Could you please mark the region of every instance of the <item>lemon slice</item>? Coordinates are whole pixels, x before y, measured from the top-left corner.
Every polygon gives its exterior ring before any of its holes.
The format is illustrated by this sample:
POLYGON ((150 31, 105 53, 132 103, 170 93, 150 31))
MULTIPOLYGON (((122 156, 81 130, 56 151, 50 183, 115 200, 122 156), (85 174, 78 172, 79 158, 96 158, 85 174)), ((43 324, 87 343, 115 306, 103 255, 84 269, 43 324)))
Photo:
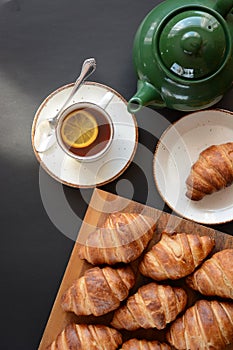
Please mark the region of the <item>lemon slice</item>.
POLYGON ((92 114, 85 110, 75 111, 71 112, 68 116, 63 122, 61 129, 61 135, 63 140, 68 146, 76 148, 83 148, 88 146, 92 144, 96 140, 98 133, 98 126, 96 120, 92 114))

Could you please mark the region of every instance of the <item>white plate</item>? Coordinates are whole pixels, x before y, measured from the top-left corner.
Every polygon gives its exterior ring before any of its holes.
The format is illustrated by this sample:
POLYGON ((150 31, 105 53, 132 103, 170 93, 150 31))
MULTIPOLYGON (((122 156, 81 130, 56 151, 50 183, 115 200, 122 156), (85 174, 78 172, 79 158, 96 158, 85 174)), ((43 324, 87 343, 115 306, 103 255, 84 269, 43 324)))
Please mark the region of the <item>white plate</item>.
POLYGON ((204 224, 218 224, 227 222, 233 220, 233 185, 218 192, 206 196, 201 200, 197 202, 190 200, 185 196, 186 188, 185 181, 189 174, 191 166, 198 158, 200 152, 204 149, 211 145, 224 143, 233 141, 233 113, 223 110, 205 110, 192 113, 184 117, 168 128, 161 137, 156 149, 154 157, 153 169, 155 182, 159 192, 164 201, 177 213, 183 217, 204 224))
POLYGON ((112 91, 115 95, 106 109, 109 114, 114 124, 114 138, 111 146, 106 155, 99 159, 92 162, 85 163, 79 162, 68 156, 59 146, 57 142, 47 151, 43 153, 38 153, 34 146, 34 136, 37 125, 43 120, 56 114, 59 108, 63 103, 70 92, 73 84, 66 85, 53 92, 44 100, 36 113, 32 127, 32 143, 35 154, 41 165, 53 178, 62 183, 72 187, 83 187, 85 188, 103 185, 113 180, 122 174, 130 164, 136 151, 138 136, 137 124, 134 116, 127 111, 127 103, 120 94, 109 87, 95 82, 85 82, 80 88, 74 97, 72 103, 80 102, 84 101, 96 103, 105 95, 107 91, 112 91))

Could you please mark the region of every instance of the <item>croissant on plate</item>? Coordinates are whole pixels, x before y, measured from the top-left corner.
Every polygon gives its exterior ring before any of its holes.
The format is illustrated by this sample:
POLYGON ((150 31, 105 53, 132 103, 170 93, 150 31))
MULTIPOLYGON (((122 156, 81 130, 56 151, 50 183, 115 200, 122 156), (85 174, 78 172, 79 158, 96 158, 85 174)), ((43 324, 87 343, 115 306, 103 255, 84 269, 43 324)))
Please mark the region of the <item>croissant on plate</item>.
POLYGON ((196 267, 206 258, 213 248, 215 244, 214 240, 208 236, 200 236, 192 234, 180 233, 175 233, 170 235, 164 232, 159 242, 153 246, 151 250, 145 254, 139 266, 140 272, 144 275, 158 281, 168 279, 173 279, 173 280, 181 278, 193 272, 196 267))
POLYGON ((197 201, 202 199, 206 195, 220 190, 232 184, 233 182, 233 142, 228 142, 228 143, 217 145, 213 145, 207 148, 201 152, 198 159, 191 168, 191 171, 186 181, 187 189, 186 196, 191 199, 197 201))
POLYGON ((233 303, 226 302, 198 300, 195 305, 186 310, 185 314, 173 322, 166 336, 169 343, 179 350, 216 350, 225 349, 225 347, 233 342, 233 303))
POLYGON ((128 263, 138 258, 145 248, 152 237, 155 229, 155 221, 153 218, 136 213, 125 213, 117 212, 109 215, 103 226, 90 234, 84 244, 78 243, 79 255, 80 259, 85 259, 92 264, 107 264, 112 265, 121 262, 128 263))
POLYGON ((155 340, 155 341, 139 340, 134 338, 129 340, 124 343, 123 344, 121 349, 119 350, 171 350, 171 347, 168 345, 164 343, 161 343, 155 340))
POLYGON ((175 319, 180 312, 184 310, 187 302, 187 297, 186 293, 182 288, 174 287, 167 285, 159 285, 153 282, 139 288, 136 294, 129 297, 126 304, 115 311, 111 324, 111 325, 117 329, 135 330, 139 328, 147 329, 150 328, 165 329, 166 325, 175 319))
POLYGON ((122 337, 120 333, 116 330, 106 326, 102 325, 73 324, 68 325, 57 337, 55 341, 46 349, 49 350, 104 350, 116 350, 122 343, 122 337))
POLYGON ((233 298, 233 249, 226 249, 216 253, 209 259, 202 264, 202 266, 191 275, 186 278, 186 281, 189 286, 194 289, 205 295, 212 296, 219 296, 225 298, 233 298))
POLYGON ((88 315, 92 314, 95 316, 103 315, 119 307, 121 301, 128 297, 129 291, 133 286, 135 282, 135 277, 132 269, 128 266, 115 269, 108 267, 101 268, 95 267, 85 271, 84 276, 83 276, 76 280, 68 290, 63 294, 61 303, 63 310, 73 312, 77 315, 88 315))

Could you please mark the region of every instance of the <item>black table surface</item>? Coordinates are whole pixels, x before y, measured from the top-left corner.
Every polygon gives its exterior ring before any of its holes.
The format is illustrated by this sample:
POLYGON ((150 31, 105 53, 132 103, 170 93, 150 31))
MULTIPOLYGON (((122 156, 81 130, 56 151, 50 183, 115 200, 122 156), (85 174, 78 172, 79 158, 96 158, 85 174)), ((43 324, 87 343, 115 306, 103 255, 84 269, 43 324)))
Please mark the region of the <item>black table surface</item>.
MULTIPOLYGON (((37 349, 74 243, 73 238, 78 231, 88 205, 93 189, 81 190, 64 186, 54 180, 41 168, 36 159, 31 146, 31 127, 35 112, 46 96, 59 87, 74 80, 78 74, 84 58, 95 57, 97 61, 97 69, 90 79, 110 86, 117 91, 127 100, 134 94, 136 87, 136 77, 132 62, 132 46, 135 33, 144 16, 161 1, 146 0, 0 0, 0 97, 1 125, 0 132, 1 152, 1 218, 0 259, 1 281, 0 296, 1 306, 0 349, 30 350, 37 349), (60 202, 61 191, 76 220, 69 221, 69 209, 63 207, 60 202)), ((164 203, 157 192, 152 173, 152 162, 155 146, 161 134, 169 124, 179 119, 184 113, 166 109, 158 111, 164 122, 158 122, 156 111, 149 110, 146 116, 138 112, 139 142, 137 152, 133 161, 127 170, 116 180, 102 187, 102 189, 169 212, 171 211, 164 203)), ((215 107, 233 110, 233 91, 229 91, 215 107)), ((230 235, 233 231, 233 223, 228 223, 213 227, 230 235)))

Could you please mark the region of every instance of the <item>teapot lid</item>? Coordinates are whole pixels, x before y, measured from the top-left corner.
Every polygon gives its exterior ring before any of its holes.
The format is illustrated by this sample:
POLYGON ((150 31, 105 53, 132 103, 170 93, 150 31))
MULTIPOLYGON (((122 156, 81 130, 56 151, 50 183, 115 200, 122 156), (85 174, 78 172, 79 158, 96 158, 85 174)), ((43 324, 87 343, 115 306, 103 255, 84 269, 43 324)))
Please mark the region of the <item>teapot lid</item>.
POLYGON ((181 77, 195 80, 196 79, 204 78, 216 72, 222 65, 226 57, 227 45, 228 41, 225 32, 224 27, 216 17, 210 13, 198 10, 188 10, 178 13, 167 21, 162 28, 158 41, 160 56, 163 63, 170 71, 181 77))

